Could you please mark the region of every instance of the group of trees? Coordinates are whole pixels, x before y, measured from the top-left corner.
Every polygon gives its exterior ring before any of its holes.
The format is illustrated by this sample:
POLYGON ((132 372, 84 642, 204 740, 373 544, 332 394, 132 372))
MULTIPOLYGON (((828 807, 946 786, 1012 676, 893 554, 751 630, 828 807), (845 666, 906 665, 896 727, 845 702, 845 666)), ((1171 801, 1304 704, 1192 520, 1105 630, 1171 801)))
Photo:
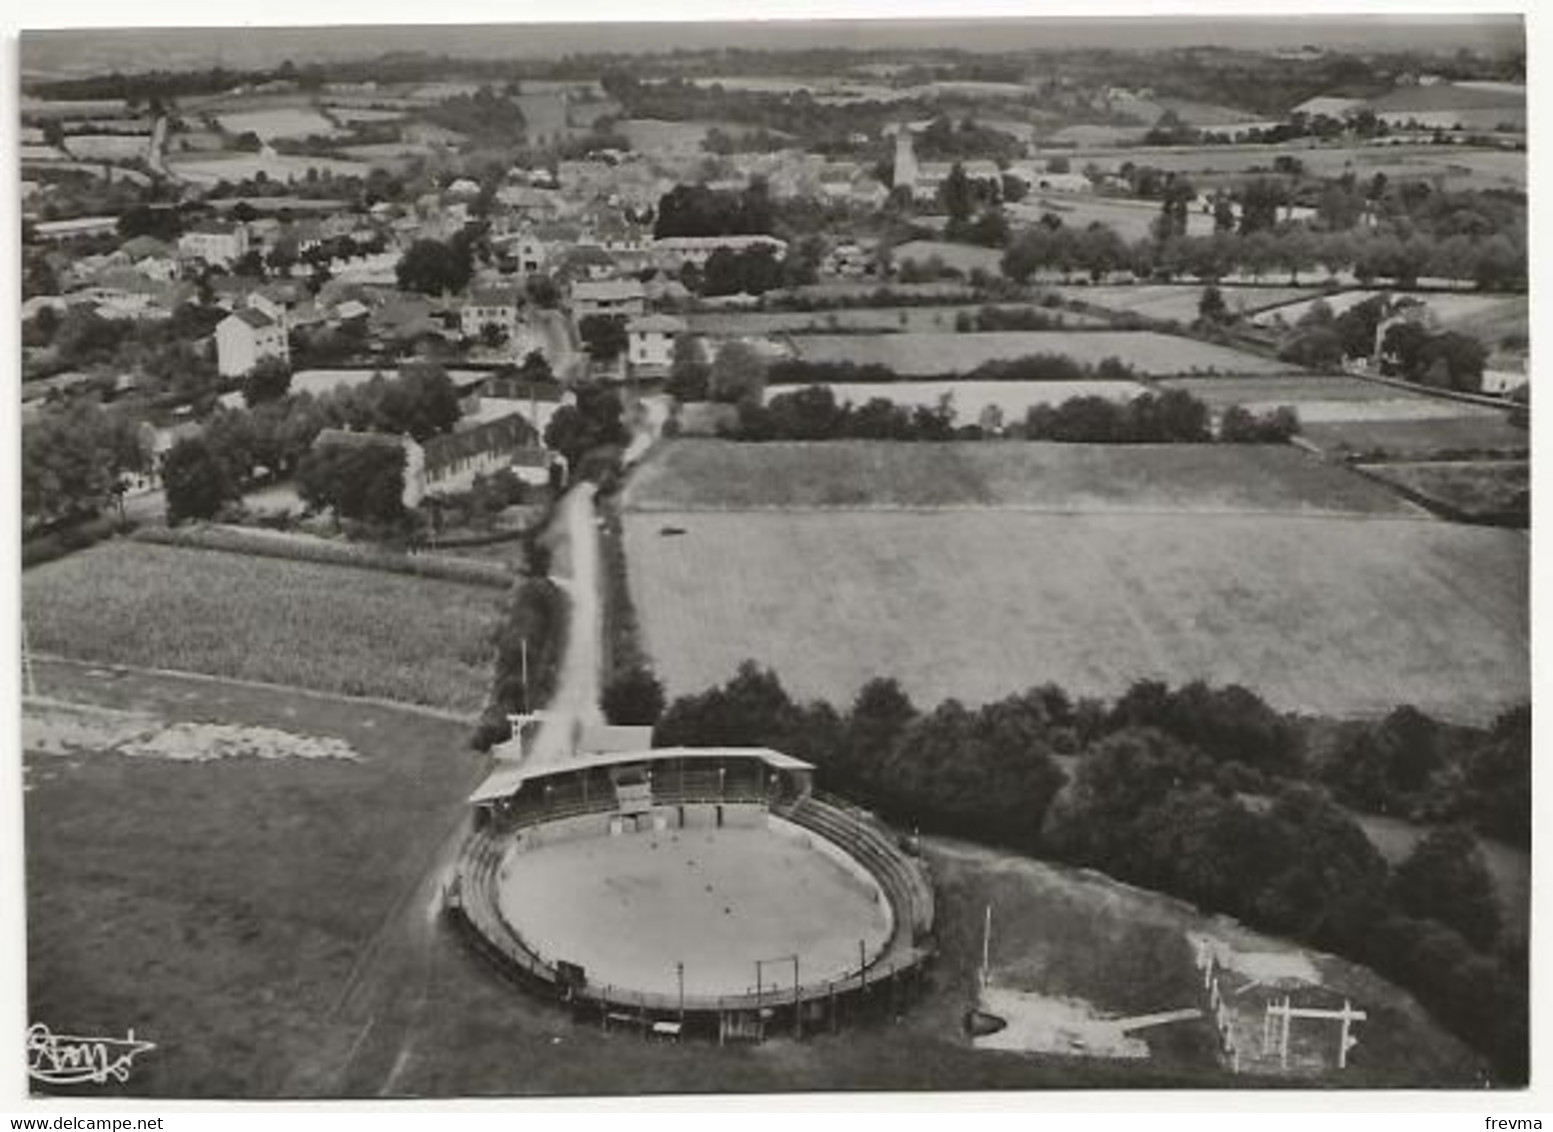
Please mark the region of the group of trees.
POLYGON ((141 432, 126 414, 88 402, 78 402, 63 410, 46 412, 23 424, 21 460, 22 513, 27 526, 39 527, 96 516, 111 503, 122 500, 129 476, 147 471, 151 455, 144 447, 141 432))
POLYGON ((515 149, 524 143, 526 132, 525 118, 517 101, 505 91, 484 84, 472 94, 461 94, 420 109, 420 115, 431 123, 464 135, 482 147, 515 149))
POLYGON ((1385 232, 1320 233, 1299 225, 1283 225, 1244 236, 1227 233, 1167 240, 1144 239, 1128 244, 1112 229, 1096 223, 1086 228, 1039 224, 1020 232, 1004 253, 1001 266, 1008 277, 1022 283, 1039 273, 1069 276, 1085 273, 1098 281, 1113 272, 1130 272, 1142 278, 1190 277, 1214 281, 1235 273, 1259 278, 1285 276, 1292 282, 1313 272, 1353 271, 1361 285, 1384 279, 1404 288, 1415 287, 1422 276, 1473 280, 1482 290, 1524 289, 1527 276, 1526 250, 1501 235, 1482 240, 1459 234, 1442 240, 1415 233, 1405 238, 1385 232))
MULTIPOLYGON (((1185 391, 1147 392, 1127 403, 1094 396, 1071 397, 1057 404, 1031 406, 1023 422, 1005 425, 1001 411, 991 406, 973 423, 957 424, 951 394, 945 394, 936 405, 901 405, 885 397, 872 398, 860 405, 838 400, 830 385, 815 384, 772 396, 768 401, 743 400, 736 421, 723 435, 746 441, 866 439, 908 441, 976 440, 994 436, 1065 442, 1098 443, 1205 443, 1213 440, 1208 406, 1185 391)), ((1298 419, 1289 408, 1261 415, 1236 407, 1232 425, 1221 432, 1220 440, 1237 443, 1280 443, 1298 431, 1298 419)))
POLYGON ((738 192, 713 189, 703 184, 677 185, 659 199, 654 229, 655 238, 770 234, 773 226, 774 205, 766 181, 753 177, 744 190, 738 192))
POLYGON ((298 495, 313 512, 331 511, 337 520, 349 520, 380 528, 389 528, 402 522, 406 515, 403 499, 405 486, 406 456, 404 449, 386 438, 374 443, 318 444, 301 459, 296 472, 298 495))
POLYGON ((1486 731, 1444 724, 1411 707, 1400 707, 1381 720, 1345 723, 1316 760, 1318 776, 1339 800, 1357 810, 1415 820, 1462 822, 1502 842, 1529 850, 1531 838, 1531 719, 1529 707, 1523 706, 1503 712, 1486 731))
POLYGON ((1455 331, 1432 331, 1424 321, 1404 317, 1417 303, 1380 294, 1355 305, 1336 316, 1326 302, 1314 302, 1286 336, 1280 347, 1280 357, 1311 368, 1331 369, 1348 359, 1369 358, 1378 353, 1383 371, 1406 380, 1443 389, 1478 392, 1488 356, 1488 347, 1474 336, 1455 331))
POLYGON ((1113 703, 1071 697, 1051 684, 974 709, 952 700, 921 711, 893 680, 874 679, 843 712, 823 703, 794 704, 774 674, 747 662, 726 685, 673 701, 656 723, 655 745, 769 745, 816 764, 819 785, 857 799, 902 825, 1055 856, 1190 900, 1201 908, 1365 962, 1415 992, 1441 1021, 1483 1051, 1506 1083, 1524 1080, 1527 1066, 1526 942, 1504 938, 1490 877, 1474 839, 1456 829, 1429 833, 1393 872, 1352 818, 1308 780, 1300 728, 1243 687, 1137 685, 1113 703), (1068 788, 1053 755, 1078 756, 1068 788))
POLYGON ((623 406, 618 392, 602 384, 585 384, 575 388, 575 404, 561 406, 555 411, 545 429, 544 440, 547 447, 563 456, 575 475, 587 475, 589 470, 584 460, 590 453, 601 450, 613 452, 614 456, 606 457, 606 462, 612 464, 619 453, 630 441, 630 431, 623 419, 623 406))
POLYGON ((460 292, 466 288, 473 275, 474 265, 472 241, 463 231, 445 242, 431 239, 418 239, 406 251, 396 266, 396 278, 400 289, 434 296, 460 292))
MULTIPOLYGON (((163 475, 170 521, 214 517, 225 504, 236 501, 246 487, 262 478, 277 479, 300 471, 320 432, 328 428, 411 436, 420 443, 451 430, 460 415, 457 391, 441 366, 417 361, 404 366, 394 378, 376 374, 371 381, 318 396, 307 393, 290 393, 256 401, 250 409, 219 407, 207 420, 200 435, 179 440, 167 454, 163 475)), ((357 498, 376 500, 388 496, 389 486, 375 483, 384 468, 365 457, 360 465, 345 460, 314 463, 312 481, 319 484, 323 468, 346 475, 371 472, 375 487, 346 486, 329 489, 333 496, 348 501, 342 516, 351 517, 357 498)), ((333 500, 317 495, 321 505, 333 506, 333 500)), ((404 491, 401 471, 397 494, 404 491)))

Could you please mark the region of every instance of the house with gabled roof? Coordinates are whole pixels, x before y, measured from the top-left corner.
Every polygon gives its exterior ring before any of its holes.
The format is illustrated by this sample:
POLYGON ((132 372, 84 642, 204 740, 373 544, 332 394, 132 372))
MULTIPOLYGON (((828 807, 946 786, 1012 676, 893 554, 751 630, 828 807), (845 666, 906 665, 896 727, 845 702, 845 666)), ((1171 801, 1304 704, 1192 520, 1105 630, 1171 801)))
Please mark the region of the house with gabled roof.
POLYGON ((289 345, 285 327, 263 311, 248 306, 236 311, 217 324, 215 331, 219 373, 225 377, 238 377, 249 373, 259 362, 274 357, 289 366, 289 345))

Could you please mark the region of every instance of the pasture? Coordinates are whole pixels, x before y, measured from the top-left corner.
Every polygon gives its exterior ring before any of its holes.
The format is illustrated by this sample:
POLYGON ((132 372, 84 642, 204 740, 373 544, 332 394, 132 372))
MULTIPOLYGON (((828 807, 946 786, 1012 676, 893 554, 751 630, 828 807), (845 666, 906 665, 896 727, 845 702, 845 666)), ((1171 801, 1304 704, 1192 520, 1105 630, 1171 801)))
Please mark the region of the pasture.
POLYGON ((1355 377, 1302 375, 1295 376, 1254 378, 1171 378, 1162 385, 1187 391, 1218 412, 1234 403, 1259 414, 1287 405, 1296 409, 1303 425, 1349 422, 1430 421, 1450 422, 1465 419, 1503 418, 1501 413, 1491 408, 1466 404, 1355 377))
MULTIPOLYGON (((1126 240, 1133 241, 1150 237, 1159 213, 1158 204, 1148 201, 1125 198, 1102 198, 1079 193, 1058 194, 1035 191, 1009 208, 1010 216, 1031 223, 1038 222, 1044 213, 1051 213, 1059 217, 1067 228, 1082 229, 1097 222, 1113 229, 1126 240)), ((1195 210, 1188 214, 1188 234, 1193 236, 1210 235, 1213 229, 1212 217, 1195 210)))
POLYGON ((312 107, 282 106, 218 114, 218 119, 223 129, 232 134, 251 132, 266 141, 277 138, 339 135, 342 131, 312 107))
POLYGON ((1526 460, 1506 461, 1487 460, 1471 462, 1376 463, 1368 468, 1369 473, 1387 482, 1394 483, 1436 505, 1448 514, 1489 517, 1520 515, 1523 523, 1529 523, 1530 466, 1526 460))
POLYGON ((1154 331, 1036 331, 963 334, 910 333, 862 335, 793 335, 790 340, 799 358, 808 361, 884 365, 904 377, 937 377, 968 372, 982 363, 1044 353, 1065 355, 1090 366, 1112 357, 1148 376, 1187 374, 1265 374, 1299 372, 1291 364, 1216 345, 1154 331))
POLYGON ((368 165, 360 162, 313 156, 296 156, 273 153, 250 154, 231 152, 218 155, 178 156, 168 160, 167 165, 173 175, 182 179, 203 184, 214 184, 223 180, 231 182, 255 179, 261 172, 272 180, 287 182, 303 180, 309 169, 316 169, 320 175, 351 176, 365 176, 369 169, 368 165))
MULTIPOLYGON (((1140 315, 1148 318, 1189 323, 1198 318, 1201 299, 1206 288, 1200 285, 1138 284, 1134 285, 1098 285, 1063 289, 1064 298, 1094 305, 1109 310, 1140 315)), ((1264 287, 1221 285, 1218 289, 1230 311, 1244 314, 1309 298, 1317 293, 1314 289, 1294 287, 1264 287)))
POLYGON ((863 441, 741 443, 732 441, 697 440, 665 444, 638 468, 624 493, 627 510, 644 513, 716 510, 1001 508, 1069 512, 1271 512, 1294 515, 1366 514, 1400 516, 1422 514, 1380 486, 1286 446, 1088 445, 1016 441, 915 444, 863 441))
MULTIPOLYGON (((861 406, 872 399, 881 397, 897 405, 935 407, 947 396, 955 412, 955 423, 978 424, 984 412, 996 408, 1005 422, 1022 421, 1031 408, 1038 405, 1054 405, 1073 397, 1100 397, 1119 402, 1131 401, 1146 390, 1141 384, 1122 381, 1001 382, 959 380, 879 383, 832 383, 827 386, 839 401, 861 406)), ((794 386, 773 386, 766 388, 765 399, 792 392, 794 386)))
POLYGON ((1139 679, 1244 684, 1279 708, 1342 717, 1379 715, 1404 702, 1447 719, 1483 721, 1528 695, 1528 549, 1521 534, 1415 519, 1390 520, 1270 514, 1122 513, 1073 509, 1073 513, 949 510, 920 514, 871 511, 750 513, 697 511, 638 513, 626 516, 626 549, 647 652, 672 697, 719 684, 750 656, 775 670, 795 697, 845 704, 874 676, 895 676, 917 703, 985 703, 1050 680, 1076 696, 1116 697, 1139 679))
POLYGON ((64 139, 64 147, 72 157, 92 161, 128 161, 147 158, 150 147, 150 134, 134 134, 106 133, 70 136, 64 139))
POLYGON ((1458 406, 1469 411, 1438 419, 1349 420, 1313 422, 1302 430, 1306 439, 1331 453, 1347 456, 1395 459, 1422 459, 1460 454, 1524 455, 1530 451, 1530 432, 1511 424, 1504 414, 1490 410, 1471 412, 1474 406, 1458 406))
POLYGON ((490 686, 489 632, 497 620, 500 594, 492 589, 371 570, 115 540, 28 571, 23 578, 22 603, 33 649, 89 661, 182 670, 404 702, 474 714, 483 706, 490 686))

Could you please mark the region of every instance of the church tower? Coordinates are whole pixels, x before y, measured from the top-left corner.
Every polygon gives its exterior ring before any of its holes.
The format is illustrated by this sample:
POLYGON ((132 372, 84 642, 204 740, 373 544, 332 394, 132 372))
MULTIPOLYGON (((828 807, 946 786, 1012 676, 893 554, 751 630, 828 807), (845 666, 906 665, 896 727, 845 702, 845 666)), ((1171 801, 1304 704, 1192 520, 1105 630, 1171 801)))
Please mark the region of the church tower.
POLYGON ((896 147, 893 171, 893 185, 897 188, 904 187, 915 196, 918 168, 914 147, 913 135, 908 125, 903 123, 898 126, 896 133, 896 147))

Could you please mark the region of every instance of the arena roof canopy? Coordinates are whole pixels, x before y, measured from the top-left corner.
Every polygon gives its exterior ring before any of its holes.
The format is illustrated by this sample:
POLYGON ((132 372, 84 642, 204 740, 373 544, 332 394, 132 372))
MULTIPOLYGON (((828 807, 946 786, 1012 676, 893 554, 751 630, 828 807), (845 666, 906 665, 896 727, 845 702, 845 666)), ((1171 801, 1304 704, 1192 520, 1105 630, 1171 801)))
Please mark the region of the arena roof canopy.
POLYGON ((812 764, 772 749, 760 747, 664 747, 626 751, 598 751, 535 766, 523 764, 498 766, 469 797, 469 802, 476 805, 515 795, 525 783, 596 768, 668 760, 708 760, 742 758, 758 759, 775 770, 797 771, 814 769, 812 764))

